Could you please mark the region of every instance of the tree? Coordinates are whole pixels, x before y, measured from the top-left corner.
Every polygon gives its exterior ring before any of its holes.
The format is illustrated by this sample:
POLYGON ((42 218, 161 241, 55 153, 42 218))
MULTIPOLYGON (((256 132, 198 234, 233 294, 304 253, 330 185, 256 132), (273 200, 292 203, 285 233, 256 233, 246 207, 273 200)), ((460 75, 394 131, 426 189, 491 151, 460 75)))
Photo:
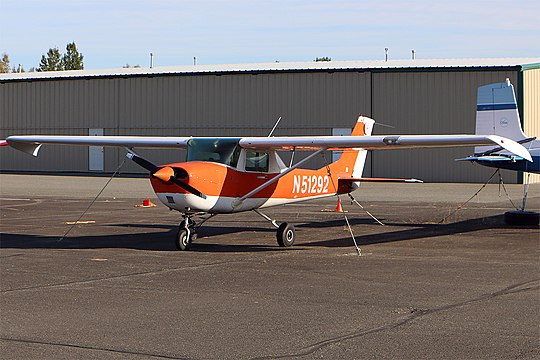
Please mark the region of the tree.
POLYGON ((47 56, 43 55, 42 56, 38 70, 39 71, 55 71, 62 70, 61 57, 58 47, 54 48, 50 48, 48 52, 47 51, 47 56))
POLYGON ((9 57, 7 53, 3 53, 2 56, 2 58, 0 60, 0 73, 8 73, 10 70, 10 62, 9 57))
POLYGON ((322 62, 329 61, 333 60, 329 57, 319 57, 321 58, 317 58, 313 61, 317 62, 322 62))
POLYGON ((83 55, 78 52, 75 42, 67 43, 66 49, 66 53, 63 55, 61 55, 57 47, 49 49, 46 55, 42 55, 41 61, 37 71, 48 71, 71 70, 78 70, 84 68, 83 61, 83 55))
POLYGON ((63 56, 61 62, 61 66, 62 70, 80 70, 84 69, 83 60, 83 55, 77 51, 75 42, 67 44, 66 48, 66 52, 63 56))

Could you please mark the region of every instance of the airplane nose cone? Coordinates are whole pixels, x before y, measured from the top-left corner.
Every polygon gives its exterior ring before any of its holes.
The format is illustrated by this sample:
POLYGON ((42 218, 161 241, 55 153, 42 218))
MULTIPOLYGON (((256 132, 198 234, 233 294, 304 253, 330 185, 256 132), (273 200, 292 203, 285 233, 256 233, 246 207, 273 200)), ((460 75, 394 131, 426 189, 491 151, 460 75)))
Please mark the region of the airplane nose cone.
POLYGON ((153 174, 154 177, 159 179, 165 182, 169 182, 173 177, 174 179, 174 169, 168 166, 165 166, 153 174))

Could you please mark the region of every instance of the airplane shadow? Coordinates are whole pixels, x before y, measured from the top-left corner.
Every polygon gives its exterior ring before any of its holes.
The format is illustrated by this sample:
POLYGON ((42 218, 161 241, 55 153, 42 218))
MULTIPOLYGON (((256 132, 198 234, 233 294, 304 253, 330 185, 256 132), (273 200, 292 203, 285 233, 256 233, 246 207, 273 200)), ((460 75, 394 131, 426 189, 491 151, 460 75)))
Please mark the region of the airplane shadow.
MULTIPOLYGON (((58 236, 47 236, 0 233, 0 249, 110 249, 128 249, 150 251, 176 251, 173 241, 177 230, 172 230, 165 232, 152 232, 132 234, 84 236, 70 236, 60 241, 58 236)), ((252 244, 216 244, 200 243, 194 242, 191 247, 190 251, 207 252, 245 252, 276 251, 280 250, 277 245, 271 246, 252 244)))
MULTIPOLYGON (((59 236, 54 236, 15 234, 4 233, 0 234, 0 249, 95 249, 116 248, 153 251, 176 251, 173 240, 176 234, 177 226, 162 224, 112 224, 107 227, 124 227, 148 229, 169 229, 165 231, 155 231, 125 234, 89 235, 71 235, 60 241, 59 236)), ((394 227, 407 227, 407 230, 385 231, 384 227, 380 227, 381 232, 374 234, 355 236, 358 244, 362 245, 400 241, 434 237, 481 230, 492 228, 512 228, 504 223, 503 215, 472 219, 448 224, 420 224, 386 223, 394 227)), ((228 241, 220 243, 194 242, 190 251, 203 252, 241 252, 284 251, 276 245, 244 244, 233 243, 228 241)), ((275 229, 265 224, 261 226, 224 226, 205 224, 200 230, 200 235, 206 240, 215 236, 230 235, 240 233, 256 233, 251 235, 253 242, 257 241, 258 233, 274 233, 275 229)), ((343 238, 317 241, 305 241, 305 237, 301 237, 295 246, 290 249, 297 251, 311 246, 330 247, 351 247, 351 239, 348 235, 343 238)), ((329 220, 295 224, 298 229, 321 228, 345 227, 344 219, 329 220)), ((349 219, 351 225, 374 224, 372 219, 349 219)), ((244 234, 243 239, 248 238, 244 234)))
MULTIPOLYGON (((465 220, 447 224, 428 224, 424 223, 420 224, 408 223, 386 223, 386 225, 393 226, 398 226, 415 227, 410 229, 385 232, 381 226, 382 231, 375 234, 363 235, 357 236, 355 233, 355 238, 358 245, 364 245, 411 240, 451 235, 489 229, 507 229, 516 228, 516 226, 507 225, 504 221, 504 215, 497 215, 492 216, 465 220)), ((351 237, 349 236, 338 239, 307 242, 297 245, 300 246, 342 247, 350 247, 352 242, 351 237)), ((518 228, 538 228, 538 226, 521 226, 518 228)))

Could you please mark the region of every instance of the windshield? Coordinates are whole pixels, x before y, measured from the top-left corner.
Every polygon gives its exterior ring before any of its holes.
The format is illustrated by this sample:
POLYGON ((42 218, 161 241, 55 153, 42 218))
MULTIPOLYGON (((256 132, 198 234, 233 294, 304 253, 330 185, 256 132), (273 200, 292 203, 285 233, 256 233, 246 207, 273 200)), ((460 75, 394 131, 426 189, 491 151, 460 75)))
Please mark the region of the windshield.
POLYGON ((187 161, 208 161, 220 163, 234 167, 238 166, 237 165, 240 152, 240 148, 238 145, 240 138, 193 138, 188 141, 187 161))

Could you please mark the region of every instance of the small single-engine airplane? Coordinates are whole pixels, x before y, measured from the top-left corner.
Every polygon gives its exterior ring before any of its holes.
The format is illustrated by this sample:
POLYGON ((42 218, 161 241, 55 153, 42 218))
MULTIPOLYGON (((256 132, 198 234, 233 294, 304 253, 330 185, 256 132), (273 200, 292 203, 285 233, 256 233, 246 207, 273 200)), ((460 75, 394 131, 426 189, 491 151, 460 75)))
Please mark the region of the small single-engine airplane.
MULTIPOLYGON (((477 100, 476 135, 499 135, 513 140, 525 146, 532 157, 532 161, 516 155, 499 146, 477 146, 474 151, 474 155, 457 160, 474 162, 489 167, 540 174, 540 141, 533 137, 527 137, 523 132, 513 86, 507 78, 505 82, 486 85, 478 88, 477 100)), ((526 186, 521 210, 505 212, 505 219, 508 223, 515 224, 538 223, 539 219, 538 213, 525 211, 528 181, 526 186)))
POLYGON ((114 146, 127 148, 127 157, 149 171, 151 184, 159 200, 169 208, 179 211, 183 218, 180 224, 175 243, 178 250, 187 250, 197 235, 196 231, 201 224, 196 224, 192 217, 196 215, 208 215, 202 222, 217 214, 233 213, 253 210, 277 227, 277 242, 284 247, 293 245, 295 238, 294 226, 286 222, 279 224, 258 210, 266 207, 349 193, 356 189, 361 181, 416 181, 412 179, 389 179, 363 178, 362 174, 368 150, 467 146, 495 144, 524 159, 531 161, 529 153, 523 146, 511 140, 495 135, 393 135, 371 136, 375 120, 360 115, 351 136, 310 136, 270 137, 145 137, 97 136, 10 136, 6 140, 11 147, 36 156, 42 144, 54 144, 100 146, 114 146), (157 166, 133 152, 133 148, 187 148, 187 161, 157 166), (317 170, 300 169, 310 159, 327 150, 343 150, 340 159, 317 170), (276 152, 279 150, 299 151, 304 150, 314 151, 310 155, 287 167, 276 152))

